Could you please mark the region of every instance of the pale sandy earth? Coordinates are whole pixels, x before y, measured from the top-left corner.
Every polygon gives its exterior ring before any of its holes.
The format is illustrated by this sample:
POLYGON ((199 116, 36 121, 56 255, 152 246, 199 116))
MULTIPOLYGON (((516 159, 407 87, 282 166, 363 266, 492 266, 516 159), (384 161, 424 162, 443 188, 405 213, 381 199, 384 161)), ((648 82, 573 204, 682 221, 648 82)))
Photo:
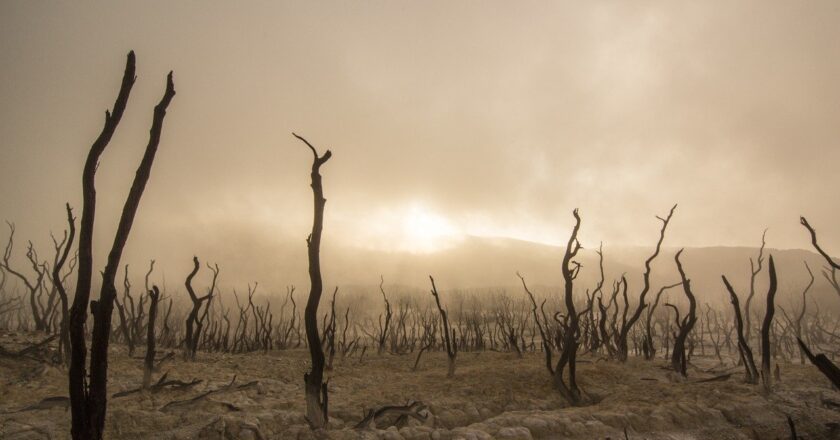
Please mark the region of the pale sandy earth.
MULTIPOLYGON (((513 439, 621 439, 626 428, 630 439, 790 439, 785 416, 793 416, 800 436, 806 439, 840 438, 827 424, 840 422, 840 411, 823 408, 821 398, 840 401, 840 395, 811 365, 782 364, 782 380, 768 396, 759 387, 742 384, 740 367, 727 382, 679 383, 661 360, 649 362, 634 358, 624 365, 587 356, 579 366, 580 383, 586 392, 603 398, 598 404, 570 409, 553 389, 540 353, 531 353, 520 359, 508 352, 459 353, 456 378, 447 380, 445 353, 425 353, 418 372, 411 371, 415 355, 366 354, 363 360, 336 358, 335 369, 330 374, 330 430, 313 434, 303 419, 302 377, 309 360, 305 349, 239 355, 199 353, 197 362, 187 363, 178 358, 164 366, 170 378, 205 380, 189 390, 134 394, 109 400, 107 437, 113 439, 222 439, 291 438, 472 439, 500 438, 513 439), (430 414, 425 423, 411 421, 407 427, 378 430, 353 430, 364 408, 390 404, 403 404, 416 399, 428 405, 430 414), (257 380, 258 384, 243 390, 215 394, 194 403, 164 408, 171 401, 187 399, 229 383, 235 374, 238 385, 257 380)), ((0 358, 0 439, 69 439, 70 413, 64 407, 15 412, 50 396, 66 396, 66 371, 31 360, 0 358)), ((123 346, 112 347, 109 393, 137 387, 141 378, 141 361, 129 359, 123 346)), ((702 371, 717 366, 714 359, 695 357, 688 382, 714 376, 702 371)), ((16 349, 34 338, 29 335, 1 333, 0 346, 16 349)))

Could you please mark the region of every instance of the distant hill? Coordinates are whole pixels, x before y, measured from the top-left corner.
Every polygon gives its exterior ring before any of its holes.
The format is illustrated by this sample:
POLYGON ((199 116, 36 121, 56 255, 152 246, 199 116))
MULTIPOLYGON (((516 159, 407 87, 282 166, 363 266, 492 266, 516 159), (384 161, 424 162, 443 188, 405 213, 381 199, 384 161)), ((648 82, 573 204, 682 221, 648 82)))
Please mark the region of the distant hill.
MULTIPOLYGON (((447 249, 431 253, 385 252, 376 250, 342 247, 326 243, 321 254, 326 286, 340 285, 346 288, 375 289, 383 275, 387 284, 427 290, 429 274, 434 275, 440 289, 504 288, 518 292, 522 289, 515 272, 520 271, 532 287, 557 291, 562 284, 560 265, 563 254, 563 247, 505 238, 465 237, 447 249)), ((304 292, 308 285, 305 244, 301 242, 277 244, 256 240, 240 243, 244 237, 235 237, 221 248, 211 242, 198 255, 215 255, 223 267, 222 277, 224 285, 239 285, 256 279, 270 291, 281 291, 284 285, 295 284, 304 292)), ((756 258, 759 249, 750 247, 699 247, 685 249, 682 260, 696 295, 703 301, 729 301, 719 276, 726 274, 741 296, 747 296, 751 258, 756 258)), ((786 250, 767 248, 764 256, 774 255, 780 286, 778 303, 787 308, 794 303, 798 306, 801 292, 809 279, 804 262, 809 264, 816 279, 810 294, 831 306, 840 306, 840 298, 823 278, 821 272, 825 264, 819 255, 811 251, 794 249, 786 250)), ((644 262, 653 248, 612 246, 605 245, 603 250, 607 288, 625 272, 629 282, 631 298, 639 293, 644 262)), ((677 248, 666 247, 654 262, 652 280, 655 287, 680 281, 673 258, 677 248)), ((598 277, 598 260, 593 248, 581 250, 578 260, 584 265, 576 284, 581 289, 594 288, 598 277)), ((766 269, 758 276, 757 302, 763 302, 768 278, 766 269)), ((180 286, 183 277, 177 275, 175 282, 180 286)))

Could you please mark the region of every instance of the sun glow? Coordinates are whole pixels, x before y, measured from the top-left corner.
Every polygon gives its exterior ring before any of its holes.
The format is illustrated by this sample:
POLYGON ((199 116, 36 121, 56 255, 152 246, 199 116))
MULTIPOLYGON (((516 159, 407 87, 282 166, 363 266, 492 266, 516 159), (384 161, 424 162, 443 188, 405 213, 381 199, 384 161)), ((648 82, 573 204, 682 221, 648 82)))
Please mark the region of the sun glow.
POLYGON ((419 204, 411 204, 401 216, 401 240, 405 249, 416 252, 429 252, 447 247, 447 242, 455 238, 459 233, 458 229, 444 217, 419 204))
POLYGON ((445 249, 456 244, 461 240, 463 231, 450 220, 421 202, 412 202, 407 204, 395 207, 383 208, 366 217, 364 225, 359 225, 359 233, 355 238, 358 244, 364 247, 369 247, 394 251, 404 251, 416 253, 429 253, 445 249))

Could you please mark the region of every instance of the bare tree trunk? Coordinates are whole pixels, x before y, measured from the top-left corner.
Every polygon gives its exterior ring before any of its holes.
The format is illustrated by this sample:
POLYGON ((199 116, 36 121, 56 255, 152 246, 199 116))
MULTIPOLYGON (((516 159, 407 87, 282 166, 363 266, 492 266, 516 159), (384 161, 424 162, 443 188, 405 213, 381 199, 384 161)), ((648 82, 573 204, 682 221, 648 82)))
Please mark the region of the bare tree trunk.
MULTIPOLYGON (((628 336, 630 331, 641 316, 643 310, 647 305, 645 301, 646 296, 650 289, 650 284, 651 264, 658 255, 662 245, 667 227, 673 215, 677 205, 674 204, 666 218, 656 217, 663 223, 660 232, 660 236, 653 253, 645 262, 645 271, 643 275, 643 287, 639 297, 639 301, 636 309, 629 319, 623 320, 618 336, 617 353, 617 357, 620 362, 626 362, 628 355, 628 336)), ((625 279, 625 294, 627 284, 625 279)), ((627 313, 626 306, 624 313, 627 313)))
POLYGON ((66 262, 75 237, 75 219, 72 214, 72 210, 68 202, 66 208, 69 233, 60 256, 53 265, 52 278, 60 298, 62 315, 60 324, 59 337, 59 345, 63 363, 69 364, 70 360, 69 320, 69 302, 67 293, 61 275, 61 271, 66 262))
POLYGON ((121 119, 135 80, 135 56, 132 50, 128 55, 120 90, 111 113, 106 111, 104 128, 93 144, 86 159, 82 178, 83 194, 83 202, 79 236, 79 259, 76 289, 70 316, 69 330, 71 343, 71 362, 69 370, 69 390, 72 414, 72 436, 76 440, 93 438, 88 395, 86 366, 87 362, 87 351, 85 337, 85 325, 87 318, 90 293, 93 261, 92 244, 96 202, 95 175, 100 157, 114 133, 121 119))
POLYGON ((380 315, 380 332, 378 344, 378 354, 381 355, 384 350, 385 344, 389 329, 390 324, 392 317, 392 312, 391 307, 383 287, 384 281, 384 277, 380 276, 380 285, 379 285, 385 304, 385 315, 384 326, 382 322, 382 318, 380 315))
POLYGON ((144 372, 142 386, 145 389, 149 387, 154 366, 154 361, 156 352, 155 343, 155 323, 156 319, 158 302, 160 297, 160 293, 157 286, 153 286, 151 290, 148 291, 150 298, 147 332, 147 348, 144 360, 144 372))
POLYGON ((741 360, 745 367, 745 382, 755 385, 758 381, 758 372, 755 364, 754 357, 744 333, 744 323, 742 319, 738 297, 733 288, 725 276, 721 276, 722 279, 730 295, 731 302, 733 306, 735 317, 739 352, 741 360))
POLYGON ((675 259, 682 282, 684 292, 689 302, 689 311, 681 322, 678 314, 677 317, 678 332, 674 344, 674 349, 672 353, 672 368, 684 377, 687 377, 687 364, 685 348, 686 339, 696 323, 696 302, 690 286, 690 280, 686 276, 679 258, 683 251, 682 249, 675 254, 675 259))
POLYGON ((575 225, 568 241, 562 262, 561 269, 564 280, 564 297, 567 313, 562 324, 562 347, 560 347, 559 359, 554 369, 554 381, 555 387, 569 403, 576 406, 582 403, 582 396, 576 381, 576 356, 579 343, 580 332, 579 319, 573 300, 573 283, 579 273, 581 265, 573 260, 581 248, 577 237, 580 227, 581 221, 577 208, 572 212, 575 219, 575 225), (564 372, 568 366, 568 375, 564 372))
POLYGON ((94 321, 92 334, 89 385, 85 386, 85 361, 86 356, 84 327, 90 291, 92 264, 92 242, 95 201, 94 177, 99 157, 107 145, 122 115, 134 80, 135 61, 133 51, 128 56, 123 83, 112 115, 106 112, 106 123, 102 133, 90 150, 83 174, 83 209, 80 236, 80 260, 76 294, 71 315, 71 343, 73 347, 69 380, 73 421, 72 434, 74 439, 102 439, 107 406, 108 343, 111 330, 111 319, 116 292, 115 279, 121 257, 152 167, 159 142, 166 110, 175 94, 171 71, 167 77, 166 91, 159 104, 155 107, 150 137, 124 206, 112 247, 105 267, 99 300, 90 303, 94 321))
POLYGON ((451 330, 447 312, 443 308, 440 301, 439 295, 437 291, 433 277, 430 275, 430 279, 432 286, 432 290, 431 292, 435 300, 438 310, 440 314, 443 328, 444 339, 448 360, 448 364, 447 377, 454 377, 456 365, 456 360, 458 349, 457 345, 454 340, 454 329, 451 330))
MULTIPOLYGON (((802 322, 806 312, 807 306, 807 294, 811 287, 812 287, 815 280, 814 276, 807 262, 804 262, 807 272, 809 273, 810 281, 803 290, 802 295, 802 307, 794 324, 794 328, 797 338, 802 338, 802 322)), ((800 346, 799 354, 800 352, 800 364, 804 365, 805 361, 805 355, 800 346)))
POLYGON ((762 242, 757 259, 755 262, 750 257, 750 288, 744 308, 745 332, 745 337, 748 344, 750 342, 752 329, 751 324, 751 303, 755 293, 755 281, 757 276, 762 270, 764 259, 764 251, 766 243, 766 229, 762 235, 762 242))
POLYGON ((818 252, 827 262, 830 268, 836 270, 840 270, 840 263, 835 262, 823 249, 819 246, 815 229, 811 226, 805 217, 801 217, 800 220, 801 224, 808 230, 811 236, 813 246, 818 252))
POLYGON ((770 336, 770 330, 772 326, 774 313, 775 313, 774 301, 777 288, 777 280, 774 262, 772 255, 770 255, 768 267, 769 271, 769 288, 767 296, 767 307, 761 331, 762 363, 762 371, 761 373, 763 386, 766 391, 770 391, 771 381, 771 359, 770 336))
POLYGON ((326 201, 323 194, 322 179, 319 168, 332 156, 330 149, 326 151, 323 156, 319 156, 316 150, 306 139, 293 133, 294 136, 306 144, 313 154, 313 162, 311 172, 311 187, 313 192, 314 210, 312 231, 307 239, 309 272, 311 287, 304 314, 305 328, 312 364, 310 372, 304 374, 306 405, 306 417, 312 429, 325 429, 328 421, 328 399, 327 384, 323 382, 323 374, 325 366, 325 357, 318 329, 318 318, 317 313, 323 288, 323 284, 320 266, 320 247, 323 224, 324 209, 326 201))

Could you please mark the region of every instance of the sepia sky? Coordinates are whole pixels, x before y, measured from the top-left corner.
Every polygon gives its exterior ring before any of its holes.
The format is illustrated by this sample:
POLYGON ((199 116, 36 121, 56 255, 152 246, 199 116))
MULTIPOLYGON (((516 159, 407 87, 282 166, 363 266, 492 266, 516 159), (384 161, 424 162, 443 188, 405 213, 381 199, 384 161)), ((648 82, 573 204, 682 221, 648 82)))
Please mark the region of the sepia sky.
MULTIPOLYGON (((807 215, 829 250, 840 253, 840 2, 477 2, 473 1, 247 2, 196 1, 90 2, 2 1, 0 7, 0 218, 17 222, 19 237, 49 247, 48 230, 62 230, 65 200, 80 209, 82 165, 116 95, 128 50, 136 50, 138 77, 124 118, 98 169, 97 247, 102 255, 112 240, 118 215, 148 136, 152 108, 162 95, 166 72, 174 69, 177 94, 169 108, 160 148, 128 248, 148 259, 160 248, 181 262, 209 243, 232 247, 256 241, 302 245, 311 223, 310 152, 290 135, 293 130, 334 155, 323 169, 327 202, 324 246, 345 245, 387 250, 430 251, 452 243, 458 235, 502 236, 555 244, 567 240, 573 207, 581 208, 584 244, 651 245, 660 227, 654 217, 680 203, 667 240, 670 246, 757 245, 765 227, 770 247, 809 248, 807 235, 797 217, 807 215)), ((236 249, 240 258, 264 259, 257 249, 236 249)))

